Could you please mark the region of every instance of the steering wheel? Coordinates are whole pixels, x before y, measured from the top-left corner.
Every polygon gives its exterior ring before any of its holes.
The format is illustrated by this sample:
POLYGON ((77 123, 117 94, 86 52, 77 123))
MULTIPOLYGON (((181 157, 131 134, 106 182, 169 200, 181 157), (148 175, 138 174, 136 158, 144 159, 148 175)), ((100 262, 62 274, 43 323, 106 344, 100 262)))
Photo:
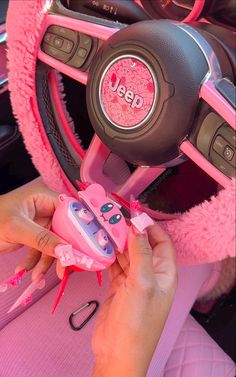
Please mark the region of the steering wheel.
POLYGON ((45 1, 39 33, 35 43, 37 58, 35 81, 35 94, 32 99, 32 105, 40 127, 40 132, 50 147, 70 183, 78 189, 77 180, 102 183, 108 190, 128 199, 131 194, 138 195, 168 167, 177 165, 189 158, 222 186, 226 186, 235 174, 235 65, 233 59, 234 52, 230 44, 231 34, 213 25, 201 27, 198 23, 192 25, 170 20, 150 20, 128 25, 84 15, 67 9, 58 1, 45 1), (87 151, 84 150, 71 130, 66 112, 61 102, 57 71, 86 86, 86 99, 88 112, 95 134, 87 151))
POLYGON ((139 22, 129 26, 76 13, 63 7, 60 1, 51 2, 47 1, 44 8, 45 15, 37 41, 38 59, 36 70, 36 95, 33 100, 33 106, 37 113, 42 132, 47 139, 65 174, 73 186, 77 187, 76 180, 102 183, 108 190, 113 191, 126 198, 132 193, 138 195, 167 167, 179 164, 187 157, 191 159, 222 186, 226 186, 229 181, 235 174, 235 71, 235 67, 228 41, 231 37, 231 32, 222 32, 218 27, 202 28, 198 25, 192 25, 165 20, 154 20, 139 22), (56 70, 87 86, 87 108, 95 133, 87 152, 83 150, 70 128, 61 102, 57 84, 56 70), (106 173, 106 167, 112 159, 116 161, 115 166, 122 169, 123 177, 115 180, 106 173), (127 162, 138 167, 131 173, 127 162))

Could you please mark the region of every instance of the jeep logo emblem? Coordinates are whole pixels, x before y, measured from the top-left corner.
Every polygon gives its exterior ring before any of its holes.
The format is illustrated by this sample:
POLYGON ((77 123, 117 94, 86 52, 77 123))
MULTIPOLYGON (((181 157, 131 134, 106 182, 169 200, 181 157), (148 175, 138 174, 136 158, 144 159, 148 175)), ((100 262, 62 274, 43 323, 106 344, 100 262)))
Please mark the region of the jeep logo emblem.
POLYGON ((123 96, 126 102, 131 104, 131 108, 133 108, 140 109, 142 106, 144 101, 142 97, 136 94, 135 95, 133 91, 127 89, 125 86, 120 84, 120 80, 121 81, 117 76, 116 81, 113 82, 112 79, 109 83, 109 89, 113 91, 113 92, 117 92, 117 95, 122 98, 123 96))
POLYGON ((98 89, 100 106, 97 111, 101 111, 101 116, 106 118, 113 126, 123 129, 128 129, 140 127, 151 117, 157 104, 158 94, 158 85, 155 73, 150 65, 140 58, 134 55, 124 55, 116 58, 109 63, 102 72, 101 77, 98 77, 99 86, 98 89))

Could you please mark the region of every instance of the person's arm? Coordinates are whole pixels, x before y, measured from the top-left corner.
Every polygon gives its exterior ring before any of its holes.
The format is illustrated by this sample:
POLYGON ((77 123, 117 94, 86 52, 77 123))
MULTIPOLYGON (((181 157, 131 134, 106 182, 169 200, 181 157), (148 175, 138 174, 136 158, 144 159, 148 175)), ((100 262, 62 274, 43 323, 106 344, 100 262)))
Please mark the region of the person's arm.
POLYGON ((111 268, 111 286, 109 295, 100 312, 93 338, 93 347, 95 355, 95 364, 92 377, 146 377, 147 370, 162 332, 171 307, 176 287, 176 271, 174 249, 169 238, 157 223, 149 228, 146 235, 137 235, 131 232, 129 236, 129 252, 123 255, 118 255, 118 259, 111 268))

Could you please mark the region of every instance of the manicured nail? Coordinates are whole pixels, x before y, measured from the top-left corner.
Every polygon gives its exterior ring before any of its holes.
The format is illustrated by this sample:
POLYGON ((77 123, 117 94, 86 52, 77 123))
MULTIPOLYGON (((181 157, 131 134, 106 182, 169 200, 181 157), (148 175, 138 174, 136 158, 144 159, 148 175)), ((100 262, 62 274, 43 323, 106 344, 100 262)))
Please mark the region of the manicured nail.
POLYGON ((154 224, 154 221, 144 212, 143 212, 138 215, 130 219, 131 222, 133 226, 132 229, 137 234, 145 234, 146 228, 154 224))
POLYGON ((19 286, 22 282, 22 280, 24 273, 28 270, 24 269, 23 269, 18 272, 12 275, 2 282, 0 282, 0 292, 4 292, 6 291, 8 287, 15 287, 19 286))
POLYGON ((32 300, 32 296, 35 291, 39 289, 43 289, 44 288, 46 283, 44 278, 44 274, 42 272, 24 291, 16 301, 11 307, 8 311, 7 313, 9 313, 11 312, 21 305, 24 306, 31 302, 32 300))

